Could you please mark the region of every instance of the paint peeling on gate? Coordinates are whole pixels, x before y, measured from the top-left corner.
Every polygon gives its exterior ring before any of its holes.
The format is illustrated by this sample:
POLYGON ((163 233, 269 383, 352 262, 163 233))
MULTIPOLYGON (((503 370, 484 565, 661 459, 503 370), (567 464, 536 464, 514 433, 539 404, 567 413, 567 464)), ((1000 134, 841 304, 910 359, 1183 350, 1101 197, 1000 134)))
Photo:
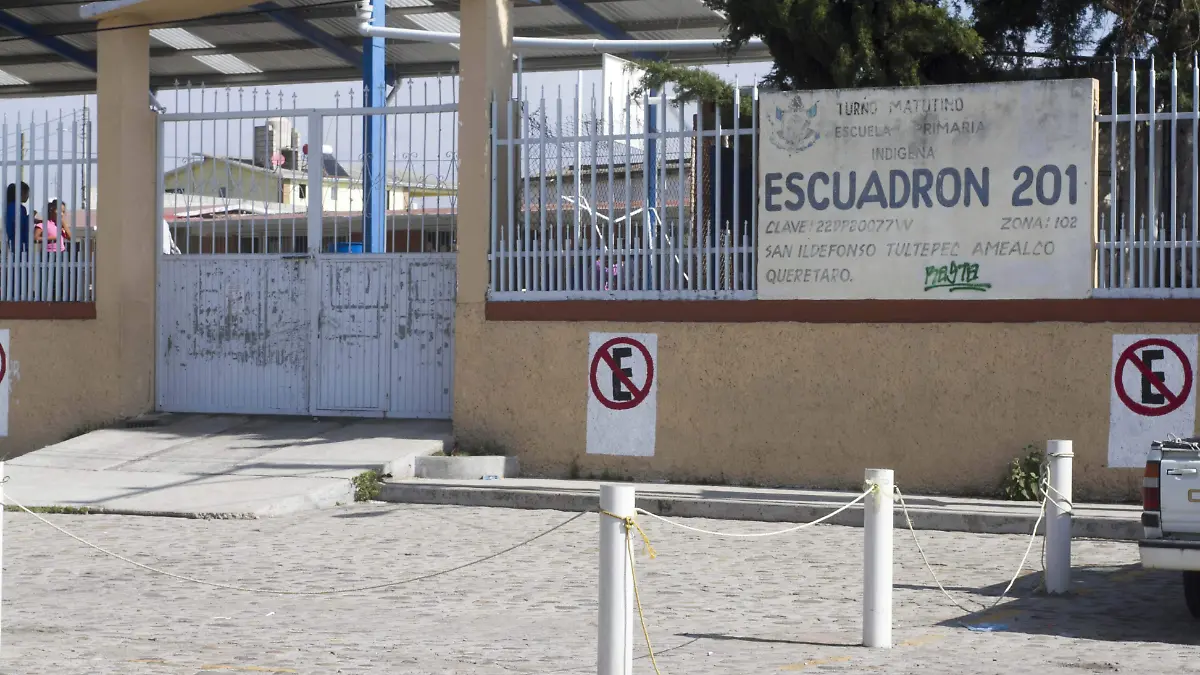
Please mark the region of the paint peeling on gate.
POLYGON ((160 354, 157 397, 160 409, 200 412, 222 412, 234 408, 247 413, 300 414, 307 412, 308 342, 306 275, 295 261, 272 258, 244 257, 164 259, 160 264, 159 294, 160 354))
POLYGON ((449 416, 452 406, 453 330, 456 284, 456 262, 454 254, 424 254, 408 256, 395 268, 393 290, 394 297, 403 300, 403 309, 394 313, 392 408, 397 416, 422 417, 449 416), (445 411, 434 415, 435 410, 445 411))
POLYGON ((161 259, 160 263, 158 405, 163 411, 390 416, 448 418, 451 410, 455 260, 454 254, 402 254, 382 256, 337 255, 302 258, 267 256, 232 256, 161 259))

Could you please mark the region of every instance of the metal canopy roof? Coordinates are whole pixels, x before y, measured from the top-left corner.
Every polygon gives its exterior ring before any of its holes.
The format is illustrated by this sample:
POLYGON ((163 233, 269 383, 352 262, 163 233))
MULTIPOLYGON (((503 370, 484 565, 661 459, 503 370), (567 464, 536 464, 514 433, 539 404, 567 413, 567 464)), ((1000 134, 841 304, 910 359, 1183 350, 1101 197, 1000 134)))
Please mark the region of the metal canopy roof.
MULTIPOLYGON (((357 31, 360 21, 358 0, 277 0, 259 3, 246 10, 190 21, 152 26, 150 87, 157 90, 188 82, 210 86, 360 80, 362 38, 357 31)), ((96 23, 81 18, 81 3, 58 0, 0 0, 0 97, 34 96, 95 91, 96 23)), ((512 17, 515 35, 538 37, 673 39, 721 38, 724 34, 725 19, 698 0, 514 0, 512 17)), ((387 61, 391 78, 455 73, 459 54, 456 45, 387 41, 387 61)), ((459 0, 386 0, 388 26, 457 33, 459 0)), ((563 51, 528 52, 523 60, 525 71, 599 68, 600 54, 563 51)), ((710 63, 725 61, 723 55, 705 51, 668 55, 675 62, 710 63)), ((736 58, 743 61, 769 58, 764 50, 741 52, 736 58)))

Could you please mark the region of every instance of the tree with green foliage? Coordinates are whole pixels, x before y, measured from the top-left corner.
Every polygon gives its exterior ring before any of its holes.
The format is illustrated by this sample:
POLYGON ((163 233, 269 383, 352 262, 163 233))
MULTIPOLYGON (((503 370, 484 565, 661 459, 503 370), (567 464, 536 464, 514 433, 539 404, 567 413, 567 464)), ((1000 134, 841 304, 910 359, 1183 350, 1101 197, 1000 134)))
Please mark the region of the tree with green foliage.
MULTIPOLYGON (((1044 55, 1059 67, 1078 67, 1082 57, 1117 58, 1154 56, 1169 60, 1171 56, 1190 56, 1200 44, 1200 0, 1157 0, 1151 3, 1140 0, 967 0, 974 18, 974 27, 988 51, 1009 58, 1016 58, 1035 39, 1044 45, 1044 55)), ((1012 63, 1019 68, 1027 64, 1012 63)))
POLYGON ((704 0, 706 5, 725 14, 729 22, 728 47, 734 51, 756 36, 764 41, 775 64, 765 83, 784 90, 932 84, 973 80, 984 45, 977 33, 948 3, 938 0, 704 0))
MULTIPOLYGON (((752 38, 762 38, 775 64, 763 85, 784 90, 881 86, 905 86, 967 81, 981 78, 983 41, 953 7, 940 0, 704 0, 706 5, 725 14, 729 23, 726 47, 732 54, 752 38)), ((711 72, 664 62, 638 61, 645 74, 635 95, 672 83, 677 102, 699 101, 728 105, 733 99, 733 87, 711 72)), ((743 114, 748 114, 750 100, 743 100, 743 114)))

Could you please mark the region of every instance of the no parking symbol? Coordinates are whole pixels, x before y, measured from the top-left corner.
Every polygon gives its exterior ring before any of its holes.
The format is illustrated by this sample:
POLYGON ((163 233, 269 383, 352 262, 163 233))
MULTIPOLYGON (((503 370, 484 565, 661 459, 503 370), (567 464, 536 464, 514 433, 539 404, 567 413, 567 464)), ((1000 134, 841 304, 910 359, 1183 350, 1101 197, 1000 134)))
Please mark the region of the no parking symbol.
POLYGON ((1151 442, 1165 439, 1172 435, 1186 437, 1195 434, 1195 370, 1198 337, 1193 335, 1136 336, 1116 335, 1113 342, 1112 388, 1110 406, 1109 467, 1142 468, 1151 442))
POLYGON ((657 358, 657 336, 652 334, 610 334, 592 333, 589 337, 588 365, 587 452, 593 454, 636 456, 654 456, 657 404, 656 396, 657 384, 656 362, 657 358))

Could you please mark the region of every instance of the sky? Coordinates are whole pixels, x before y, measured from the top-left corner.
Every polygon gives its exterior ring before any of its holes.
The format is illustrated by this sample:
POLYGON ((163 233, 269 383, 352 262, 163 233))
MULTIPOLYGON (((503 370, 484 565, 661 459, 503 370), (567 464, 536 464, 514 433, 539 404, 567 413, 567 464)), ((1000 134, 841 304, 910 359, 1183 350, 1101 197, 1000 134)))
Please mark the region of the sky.
MULTIPOLYGON (((362 88, 359 82, 337 82, 234 89, 160 90, 156 96, 168 113, 281 110, 270 117, 283 116, 299 131, 301 145, 309 142, 307 115, 290 116, 290 110, 343 108, 360 105, 362 88)), ((92 152, 96 113, 95 95, 0 100, 0 134, 6 147, 0 148, 0 175, 5 184, 16 181, 20 129, 26 133, 30 159, 45 157, 49 138, 49 157, 85 157, 82 139, 72 145, 72 129, 82 138, 82 110, 86 106, 93 123, 92 152), (59 150, 60 123, 63 151, 59 150)), ((450 151, 457 139, 453 115, 413 112, 388 117, 388 173, 409 173, 432 177, 444 182, 456 182, 450 151)), ((202 122, 173 122, 164 126, 164 164, 167 171, 199 153, 250 157, 253 153, 253 127, 263 123, 267 114, 256 112, 239 118, 202 122)), ((570 118, 575 105, 575 86, 582 76, 585 120, 590 114, 591 96, 601 90, 601 70, 522 73, 520 83, 535 108, 543 95, 547 101, 547 119, 552 125, 557 112, 556 98, 561 95, 564 118, 570 118)), ((66 164, 60 173, 58 167, 23 169, 20 176, 32 186, 31 204, 40 204, 67 193, 76 194, 75 205, 82 199, 83 168, 72 178, 72 164, 66 164)), ((323 119, 324 144, 333 146, 335 156, 352 170, 362 154, 361 116, 327 115, 323 119)), ((450 77, 404 80, 393 106, 452 105, 456 99, 457 78, 450 77)), ((771 63, 718 64, 705 67, 728 81, 748 85, 758 81, 770 70, 771 63)), ((87 178, 94 186, 94 170, 87 178)))

